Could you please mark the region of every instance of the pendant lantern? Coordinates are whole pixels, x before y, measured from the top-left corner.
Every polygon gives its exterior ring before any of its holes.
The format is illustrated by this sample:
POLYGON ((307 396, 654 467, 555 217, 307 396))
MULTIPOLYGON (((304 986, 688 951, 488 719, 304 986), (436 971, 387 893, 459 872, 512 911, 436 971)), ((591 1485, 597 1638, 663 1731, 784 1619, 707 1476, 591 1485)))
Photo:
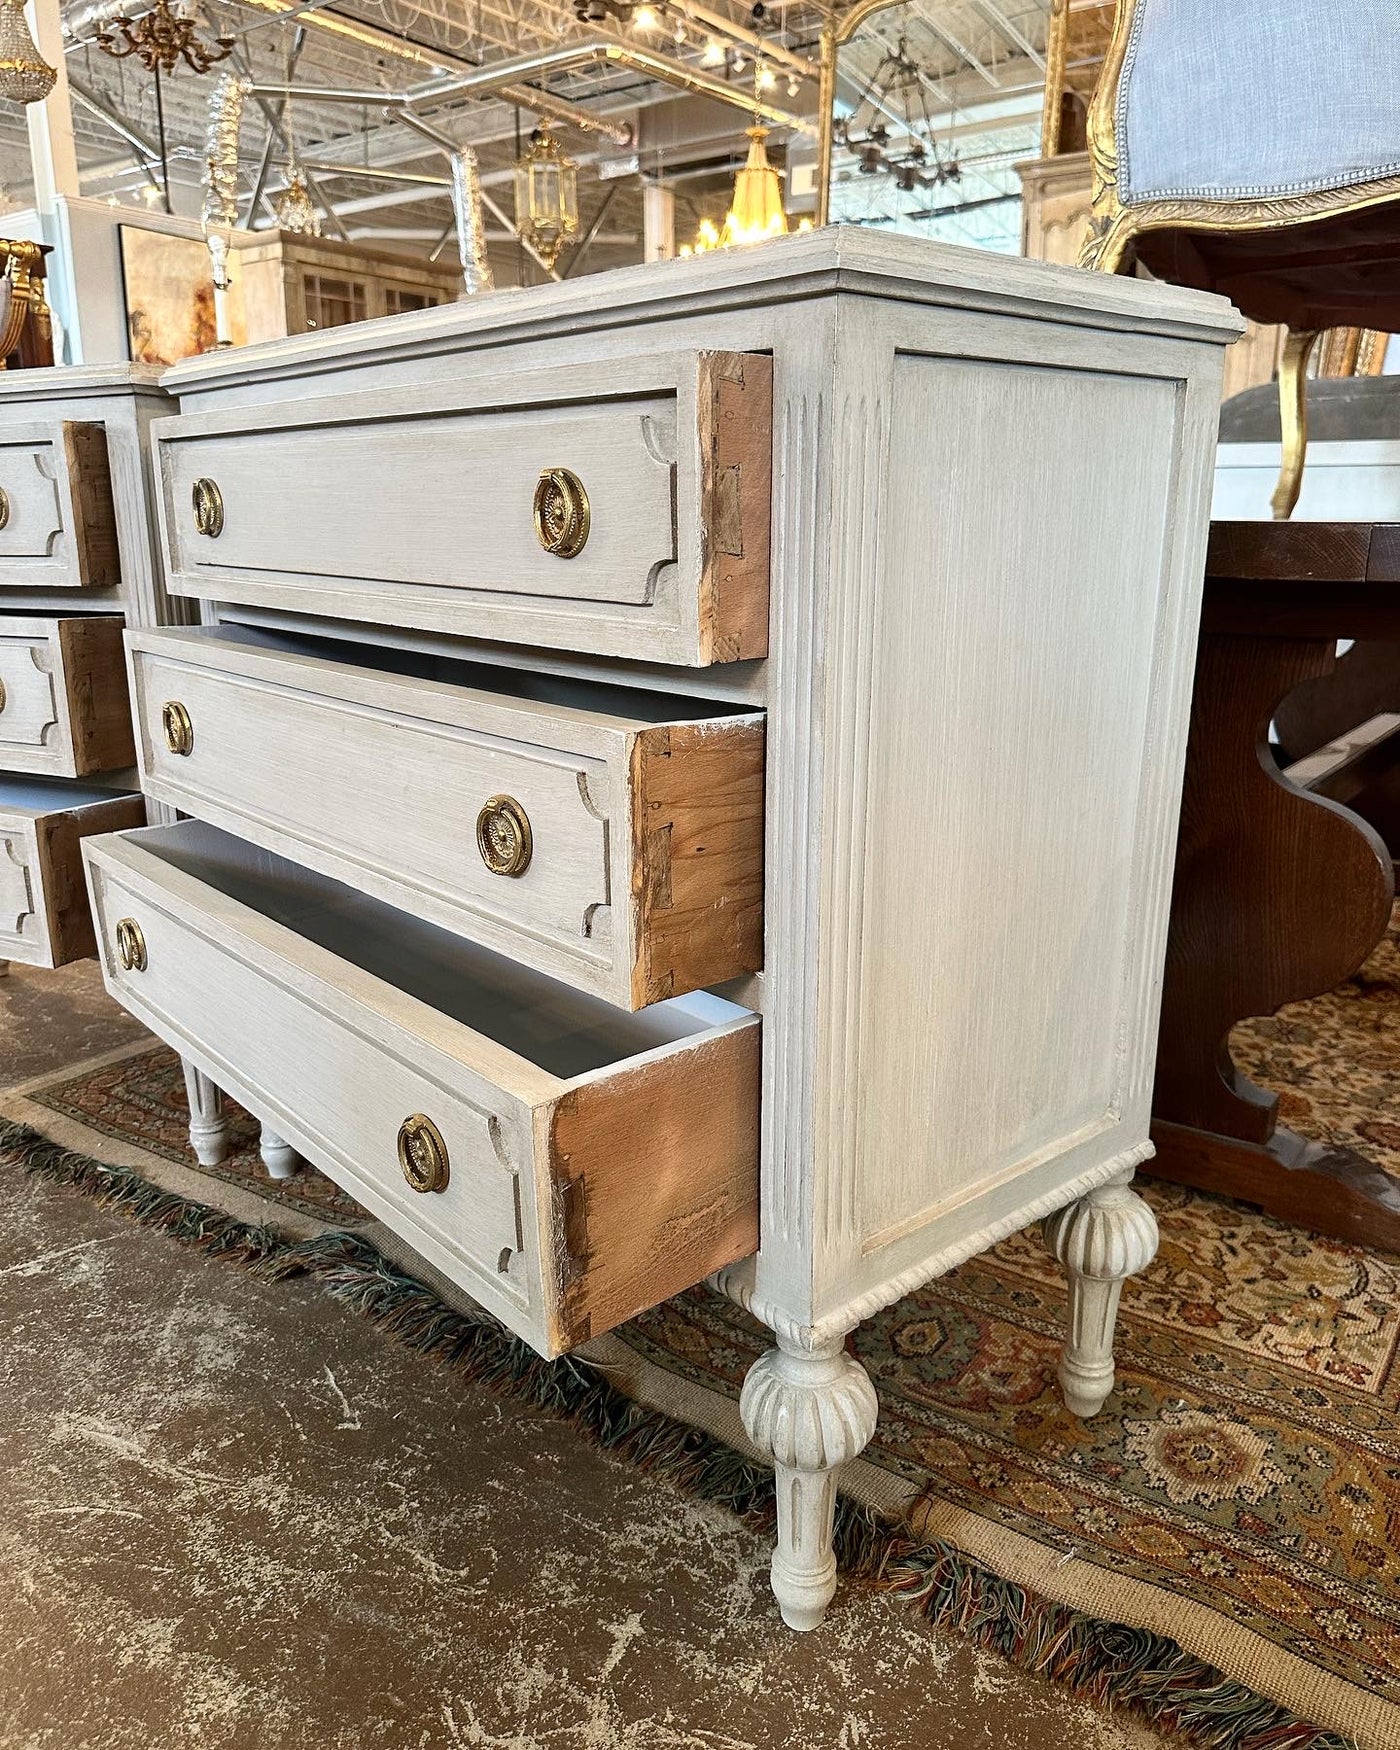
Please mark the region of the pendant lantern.
POLYGON ((542 120, 516 166, 516 218, 522 237, 552 271, 562 249, 576 237, 579 226, 577 190, 577 167, 554 137, 547 121, 542 120))

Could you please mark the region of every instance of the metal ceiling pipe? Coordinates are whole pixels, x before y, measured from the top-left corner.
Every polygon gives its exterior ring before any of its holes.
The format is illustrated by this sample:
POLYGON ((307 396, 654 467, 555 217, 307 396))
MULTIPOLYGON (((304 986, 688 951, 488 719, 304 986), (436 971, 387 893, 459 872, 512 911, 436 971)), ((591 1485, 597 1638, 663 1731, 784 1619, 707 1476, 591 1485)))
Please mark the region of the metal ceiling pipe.
MULTIPOLYGON (((413 43, 390 32, 324 8, 299 14, 299 22, 357 43, 434 73, 459 71, 468 74, 479 70, 475 64, 452 54, 413 43)), ((631 145, 634 134, 630 123, 612 121, 544 93, 525 89, 499 91, 501 98, 537 113, 547 114, 578 129, 606 137, 621 148, 631 145)), ((296 0, 241 0, 251 8, 279 17, 296 10, 296 0)), ((375 93, 377 101, 385 94, 375 93)))
POLYGON ((816 132, 816 122, 780 108, 746 91, 650 50, 606 39, 570 44, 496 63, 433 85, 415 88, 411 96, 418 103, 460 96, 506 95, 505 87, 514 87, 519 81, 599 64, 622 66, 691 93, 708 97, 759 115, 766 123, 799 132, 816 132))

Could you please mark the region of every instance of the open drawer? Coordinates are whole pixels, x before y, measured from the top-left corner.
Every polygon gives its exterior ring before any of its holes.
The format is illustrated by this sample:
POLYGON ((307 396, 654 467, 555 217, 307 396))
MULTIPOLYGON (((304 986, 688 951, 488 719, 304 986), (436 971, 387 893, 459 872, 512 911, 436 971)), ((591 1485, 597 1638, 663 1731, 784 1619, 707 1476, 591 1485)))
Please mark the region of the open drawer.
POLYGON ((0 587, 71 588, 112 588, 120 584, 120 561, 105 427, 98 422, 51 420, 0 425, 0 587))
POLYGON ((630 1010, 761 969, 763 953, 764 717, 675 695, 555 679, 363 646, 352 649, 287 636, 206 628, 145 630, 127 635, 143 785, 149 795, 630 1010))
POLYGON ((120 617, 97 615, 58 619, 0 614, 0 770, 70 778, 126 770, 136 761, 122 642, 123 625, 120 617))
POLYGON ((53 968, 95 953, 95 940, 79 845, 88 835, 110 833, 140 826, 146 818, 142 796, 45 779, 0 777, 0 960, 53 968))
POLYGON ((107 986, 122 1003, 543 1354, 559 1354, 757 1249, 760 1020, 708 994, 679 998, 631 1016, 196 821, 86 841, 84 849, 107 986))
POLYGON ((169 586, 175 593, 383 624, 682 665, 701 665, 766 655, 772 446, 772 363, 764 354, 693 352, 565 366, 511 376, 185 413, 154 425, 169 586))

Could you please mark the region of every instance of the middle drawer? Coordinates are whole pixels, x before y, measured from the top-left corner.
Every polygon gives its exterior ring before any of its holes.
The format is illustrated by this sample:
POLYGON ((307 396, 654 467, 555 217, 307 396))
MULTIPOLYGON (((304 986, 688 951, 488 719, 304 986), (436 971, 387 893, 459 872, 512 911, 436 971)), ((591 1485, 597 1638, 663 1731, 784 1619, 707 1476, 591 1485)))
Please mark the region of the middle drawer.
POLYGON ((762 965, 763 716, 667 695, 480 669, 377 649, 374 667, 310 652, 305 642, 227 628, 135 630, 128 638, 142 783, 147 794, 629 1010, 758 970, 762 965))

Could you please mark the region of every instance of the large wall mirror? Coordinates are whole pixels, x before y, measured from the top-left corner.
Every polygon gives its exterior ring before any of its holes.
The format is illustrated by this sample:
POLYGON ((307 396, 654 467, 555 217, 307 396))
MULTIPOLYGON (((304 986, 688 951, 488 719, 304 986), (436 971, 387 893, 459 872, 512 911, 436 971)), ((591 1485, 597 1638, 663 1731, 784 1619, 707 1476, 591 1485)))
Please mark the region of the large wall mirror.
MULTIPOLYGON (((822 98, 818 190, 819 221, 851 223, 1011 253, 1021 251, 1020 183, 1014 165, 1039 151, 1040 95, 1038 85, 1015 102, 998 101, 998 74, 989 70, 983 86, 950 41, 950 26, 937 9, 912 0, 858 0, 853 6, 833 14, 822 39, 822 98)), ((1039 46, 1025 39, 1043 68, 1039 46)))

